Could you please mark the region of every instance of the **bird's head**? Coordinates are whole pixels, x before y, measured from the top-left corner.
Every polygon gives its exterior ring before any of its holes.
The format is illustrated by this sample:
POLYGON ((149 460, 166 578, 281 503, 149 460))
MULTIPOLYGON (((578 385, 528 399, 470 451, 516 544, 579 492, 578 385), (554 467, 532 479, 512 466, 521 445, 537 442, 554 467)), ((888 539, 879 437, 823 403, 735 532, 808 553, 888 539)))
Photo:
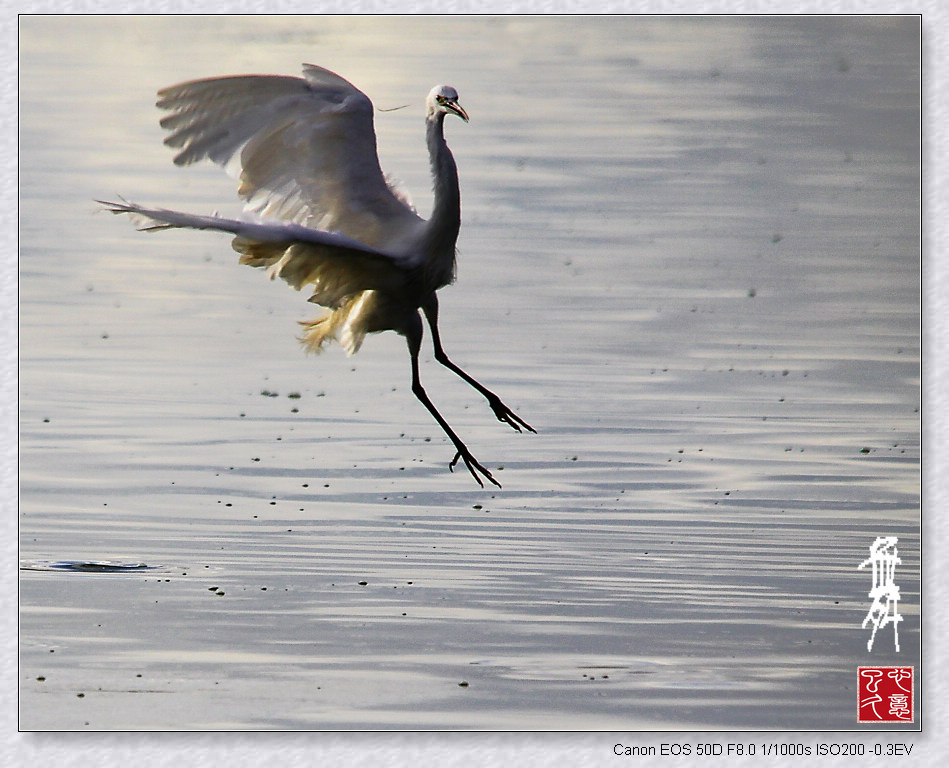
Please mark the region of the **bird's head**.
POLYGON ((431 90, 427 98, 427 115, 432 118, 440 114, 453 114, 459 117, 466 122, 469 120, 468 115, 458 102, 458 93, 453 87, 445 85, 438 85, 431 90))

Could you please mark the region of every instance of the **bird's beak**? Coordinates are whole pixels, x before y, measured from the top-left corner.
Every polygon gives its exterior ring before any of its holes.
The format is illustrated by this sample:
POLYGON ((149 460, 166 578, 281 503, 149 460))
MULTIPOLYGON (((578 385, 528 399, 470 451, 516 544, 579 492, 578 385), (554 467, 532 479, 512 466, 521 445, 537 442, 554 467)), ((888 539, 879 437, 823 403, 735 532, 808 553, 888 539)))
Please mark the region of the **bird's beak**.
POLYGON ((469 122, 469 118, 465 110, 461 106, 461 105, 454 101, 450 101, 445 104, 445 107, 450 111, 458 116, 465 122, 469 122))

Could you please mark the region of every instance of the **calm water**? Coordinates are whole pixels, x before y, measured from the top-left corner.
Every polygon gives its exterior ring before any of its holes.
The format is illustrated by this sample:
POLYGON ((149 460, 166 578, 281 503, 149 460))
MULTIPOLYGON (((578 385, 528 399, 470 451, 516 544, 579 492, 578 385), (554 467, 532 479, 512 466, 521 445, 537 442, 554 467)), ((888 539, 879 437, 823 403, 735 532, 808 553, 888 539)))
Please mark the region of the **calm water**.
POLYGON ((25 729, 855 729, 856 666, 869 663, 919 665, 919 37, 915 22, 896 19, 653 19, 67 18, 20 20, 20 726, 25 729), (306 359, 295 340, 296 322, 314 315, 304 297, 237 264, 227 238, 192 231, 143 235, 91 202, 120 194, 142 203, 237 213, 233 183, 214 167, 174 168, 158 127, 154 91, 187 78, 246 72, 297 73, 305 60, 339 71, 384 108, 411 106, 375 118, 382 166, 409 188, 423 213, 430 205, 421 100, 435 82, 453 83, 472 119, 446 126, 463 180, 459 281, 441 294, 446 349, 540 431, 521 436, 499 424, 476 394, 425 355, 422 377, 435 403, 505 488, 481 491, 465 473, 446 471, 454 450, 411 393, 405 343, 393 334, 372 337, 354 359, 337 349, 306 359), (870 576, 856 568, 877 535, 899 536, 900 653, 887 627, 867 653, 870 576))

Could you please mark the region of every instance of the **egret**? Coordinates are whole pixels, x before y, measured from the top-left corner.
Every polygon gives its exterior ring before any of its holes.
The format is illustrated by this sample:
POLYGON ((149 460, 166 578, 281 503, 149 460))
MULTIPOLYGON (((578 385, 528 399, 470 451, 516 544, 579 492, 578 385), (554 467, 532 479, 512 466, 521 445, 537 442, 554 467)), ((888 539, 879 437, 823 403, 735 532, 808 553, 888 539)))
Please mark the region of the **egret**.
POLYGON ((426 100, 426 137, 433 179, 434 202, 430 219, 424 220, 388 182, 378 162, 371 100, 348 81, 323 67, 304 65, 302 77, 267 75, 230 76, 185 82, 159 91, 157 106, 169 112, 159 123, 170 132, 164 143, 179 151, 173 161, 180 166, 206 159, 223 166, 240 181, 238 194, 245 203, 245 218, 240 220, 145 207, 129 202, 100 202, 115 214, 131 214, 144 230, 186 228, 230 233, 241 264, 264 268, 271 279, 279 277, 296 289, 313 290, 309 301, 327 308, 321 317, 303 324, 301 341, 308 351, 319 352, 327 341, 336 339, 350 356, 358 351, 366 334, 392 330, 405 337, 411 359, 412 392, 443 429, 457 451, 448 466, 452 470, 460 459, 483 488, 482 477, 501 487, 489 470, 479 463, 431 401, 420 381, 419 361, 424 315, 431 332, 435 359, 477 390, 487 401, 498 420, 518 431, 536 431, 501 401, 499 397, 451 361, 443 349, 438 329, 438 290, 454 281, 457 239, 461 222, 458 171, 444 136, 444 118, 450 114, 469 122, 454 87, 434 86, 426 100))

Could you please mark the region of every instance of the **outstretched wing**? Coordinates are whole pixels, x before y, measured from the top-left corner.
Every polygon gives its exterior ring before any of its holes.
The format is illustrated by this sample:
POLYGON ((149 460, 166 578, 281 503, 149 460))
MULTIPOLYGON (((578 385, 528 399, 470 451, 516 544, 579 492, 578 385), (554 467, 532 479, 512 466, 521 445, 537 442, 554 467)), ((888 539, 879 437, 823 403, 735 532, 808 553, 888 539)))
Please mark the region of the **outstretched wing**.
POLYGON ((225 232, 235 235, 232 245, 241 255, 241 264, 266 268, 270 279, 279 277, 298 290, 310 286, 313 291, 310 301, 331 308, 337 308, 349 297, 367 290, 394 292, 404 287, 406 277, 404 258, 372 247, 339 233, 318 230, 291 222, 252 222, 215 216, 204 216, 158 208, 148 208, 129 202, 116 203, 98 200, 114 214, 129 214, 140 229, 152 231, 174 228, 185 228, 225 232))
POLYGON ((367 245, 384 248, 409 240, 423 222, 389 187, 379 166, 373 122, 373 107, 368 97, 337 74, 313 65, 304 65, 304 77, 270 76, 234 76, 188 82, 160 90, 157 106, 170 112, 160 123, 171 132, 164 143, 180 150, 174 161, 181 166, 206 158, 225 167, 240 180, 239 194, 252 212, 302 224, 312 228, 340 232, 367 245))

